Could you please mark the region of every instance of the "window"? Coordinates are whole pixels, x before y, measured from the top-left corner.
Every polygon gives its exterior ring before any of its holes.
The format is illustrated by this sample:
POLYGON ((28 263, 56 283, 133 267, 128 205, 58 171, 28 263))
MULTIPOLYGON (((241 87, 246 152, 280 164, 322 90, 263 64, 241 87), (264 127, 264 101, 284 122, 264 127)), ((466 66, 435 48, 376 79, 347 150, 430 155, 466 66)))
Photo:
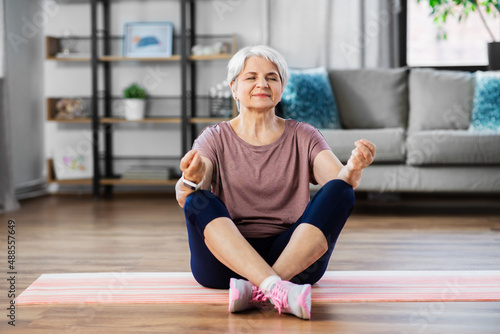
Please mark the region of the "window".
MULTIPOLYGON (((407 0, 407 64, 414 67, 425 66, 431 67, 448 66, 479 66, 488 64, 487 49, 487 43, 492 41, 478 14, 474 12, 464 21, 458 23, 458 16, 448 17, 443 27, 448 39, 438 39, 438 29, 430 15, 431 9, 427 1, 407 0)), ((497 40, 500 33, 500 18, 482 12, 492 32, 497 40)))

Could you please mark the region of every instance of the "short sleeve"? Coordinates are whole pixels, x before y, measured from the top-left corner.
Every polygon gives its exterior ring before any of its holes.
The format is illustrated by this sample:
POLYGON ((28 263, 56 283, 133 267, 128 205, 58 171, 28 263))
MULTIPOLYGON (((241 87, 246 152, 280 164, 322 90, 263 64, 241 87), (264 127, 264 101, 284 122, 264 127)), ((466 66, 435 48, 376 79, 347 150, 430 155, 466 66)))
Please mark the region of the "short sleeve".
POLYGON ((326 150, 332 150, 328 144, 322 134, 316 128, 309 124, 304 122, 300 122, 298 126, 298 132, 301 141, 303 145, 303 149, 307 150, 308 161, 309 167, 309 178, 311 183, 318 184, 314 177, 313 169, 314 165, 314 161, 316 157, 321 151, 326 150))
POLYGON ((309 157, 310 165, 312 169, 314 162, 314 161, 316 157, 321 151, 326 150, 331 150, 330 146, 329 146, 324 137, 320 132, 320 131, 315 128, 314 128, 311 134, 310 142, 309 157))

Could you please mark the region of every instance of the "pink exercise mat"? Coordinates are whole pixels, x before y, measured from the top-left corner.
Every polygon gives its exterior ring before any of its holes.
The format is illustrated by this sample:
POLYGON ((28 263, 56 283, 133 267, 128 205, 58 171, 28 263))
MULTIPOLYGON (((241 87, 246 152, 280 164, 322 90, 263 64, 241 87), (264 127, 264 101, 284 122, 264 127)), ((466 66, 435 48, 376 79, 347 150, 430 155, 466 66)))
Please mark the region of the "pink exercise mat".
MULTIPOLYGON (((405 302, 462 301, 500 301, 500 271, 330 271, 312 288, 312 302, 405 302)), ((204 288, 197 283, 190 272, 150 273, 116 273, 107 273, 43 274, 16 299, 16 305, 99 303, 228 303, 228 291, 204 288)))

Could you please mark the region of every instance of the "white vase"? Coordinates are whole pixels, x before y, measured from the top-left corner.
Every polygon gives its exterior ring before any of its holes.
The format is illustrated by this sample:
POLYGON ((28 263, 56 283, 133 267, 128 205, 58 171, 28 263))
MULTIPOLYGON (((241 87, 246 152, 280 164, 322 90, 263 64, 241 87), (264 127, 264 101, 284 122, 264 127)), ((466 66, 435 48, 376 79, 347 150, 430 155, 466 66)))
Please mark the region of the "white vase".
POLYGON ((144 99, 124 99, 125 113, 125 119, 131 121, 144 119, 146 106, 146 100, 144 99))

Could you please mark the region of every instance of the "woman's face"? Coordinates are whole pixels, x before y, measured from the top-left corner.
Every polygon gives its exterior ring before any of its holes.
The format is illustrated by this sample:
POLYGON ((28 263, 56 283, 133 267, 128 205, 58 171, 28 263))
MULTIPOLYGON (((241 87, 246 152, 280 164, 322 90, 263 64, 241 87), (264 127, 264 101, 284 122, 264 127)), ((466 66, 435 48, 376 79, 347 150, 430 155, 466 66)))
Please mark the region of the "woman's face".
POLYGON ((249 109, 267 111, 275 107, 277 103, 281 100, 283 89, 277 66, 273 63, 261 57, 254 56, 247 59, 243 69, 236 79, 231 84, 231 88, 234 94, 238 99, 240 103, 240 111, 245 108, 249 109))

